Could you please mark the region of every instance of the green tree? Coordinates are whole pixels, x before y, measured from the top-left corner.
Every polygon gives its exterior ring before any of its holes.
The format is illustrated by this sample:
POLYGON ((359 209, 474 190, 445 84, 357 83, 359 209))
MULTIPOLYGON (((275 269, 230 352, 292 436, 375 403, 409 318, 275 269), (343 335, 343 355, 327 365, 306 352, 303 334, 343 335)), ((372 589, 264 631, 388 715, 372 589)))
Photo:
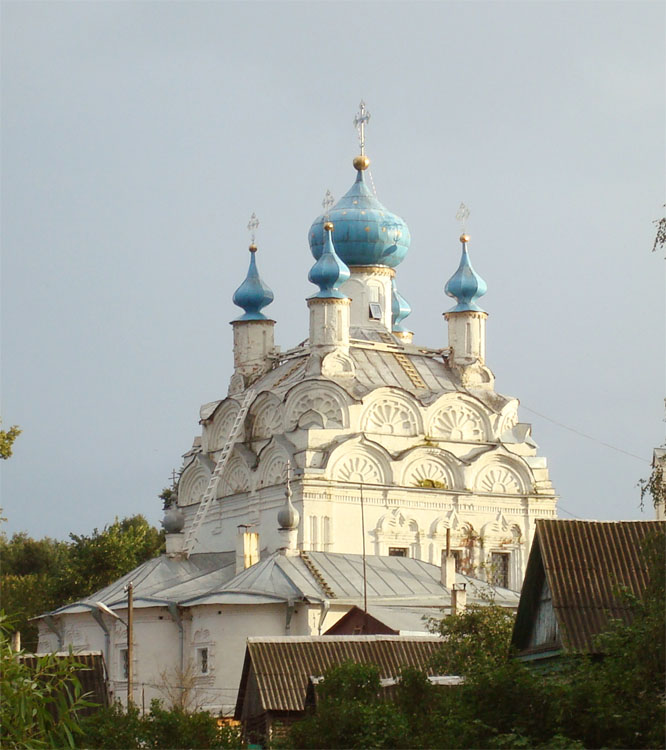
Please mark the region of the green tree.
POLYGON ((470 604, 461 614, 444 616, 441 620, 433 620, 433 629, 441 635, 443 640, 442 648, 433 660, 433 666, 442 674, 467 675, 475 671, 484 671, 504 663, 508 657, 514 618, 513 612, 494 604, 470 604))
POLYGON ((0 704, 0 724, 3 733, 2 747, 15 749, 56 748, 75 748, 75 735, 80 732, 77 711, 92 704, 82 695, 80 683, 74 671, 83 667, 73 655, 64 658, 51 655, 37 657, 35 666, 30 666, 20 658, 21 654, 12 652, 4 622, 0 619, 0 690, 2 697, 0 704))
POLYGON ((80 535, 70 534, 71 541, 65 565, 58 575, 56 593, 62 604, 81 598, 107 586, 145 561, 157 556, 164 551, 164 534, 150 525, 142 515, 136 515, 105 526, 101 532, 96 527, 90 535, 80 535))
POLYGON ((0 554, 3 564, 0 582, 2 586, 3 606, 10 618, 13 627, 21 631, 25 647, 34 651, 37 645, 37 627, 30 618, 91 594, 118 579, 142 563, 160 554, 164 547, 164 535, 149 524, 143 516, 139 515, 116 521, 100 530, 95 529, 91 535, 70 535, 70 542, 57 541, 46 537, 40 540, 32 539, 23 532, 15 534, 9 540, 0 533, 0 554))
POLYGON ((291 727, 287 735, 285 747, 296 748, 396 748, 408 747, 409 726, 404 716, 389 704, 380 700, 380 683, 378 666, 346 663, 325 671, 323 682, 318 687, 318 703, 316 713, 291 727))
POLYGON ((138 708, 133 705, 126 710, 118 703, 81 720, 81 736, 78 740, 79 747, 91 749, 101 748, 111 750, 133 750, 137 748, 163 748, 167 749, 192 748, 203 750, 210 748, 224 748, 233 749, 242 747, 238 730, 232 727, 218 726, 217 719, 207 711, 187 712, 180 708, 164 709, 158 700, 152 700, 149 712, 142 716, 138 708))
POLYGON ((14 425, 7 430, 0 429, 0 459, 7 459, 12 456, 13 450, 13 445, 17 437, 21 434, 22 430, 18 426, 14 425))

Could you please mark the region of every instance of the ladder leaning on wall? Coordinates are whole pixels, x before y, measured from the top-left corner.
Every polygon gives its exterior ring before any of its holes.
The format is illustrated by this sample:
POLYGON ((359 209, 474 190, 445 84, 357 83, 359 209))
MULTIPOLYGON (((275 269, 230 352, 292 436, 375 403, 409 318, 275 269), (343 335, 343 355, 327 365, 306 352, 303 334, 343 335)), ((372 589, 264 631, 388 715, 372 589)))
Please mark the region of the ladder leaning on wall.
POLYGON ((239 433, 255 394, 254 389, 248 389, 241 404, 226 442, 210 478, 207 488, 203 495, 191 525, 186 532, 183 547, 183 551, 186 557, 190 556, 199 530, 216 495, 218 485, 234 446, 236 438, 239 433))

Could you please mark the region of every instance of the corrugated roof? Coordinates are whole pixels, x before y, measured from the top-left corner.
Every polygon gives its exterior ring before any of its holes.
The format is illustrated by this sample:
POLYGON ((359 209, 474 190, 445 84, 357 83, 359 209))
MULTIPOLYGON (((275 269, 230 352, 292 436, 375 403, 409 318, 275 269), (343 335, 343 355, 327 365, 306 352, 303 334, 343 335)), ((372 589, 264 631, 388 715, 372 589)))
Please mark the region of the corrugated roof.
POLYGON ((264 711, 303 711, 310 676, 322 676, 328 668, 349 661, 365 664, 376 664, 379 668, 381 678, 396 677, 403 666, 414 666, 436 674, 427 668, 431 657, 442 645, 441 638, 434 636, 417 636, 411 637, 375 636, 329 636, 252 638, 248 639, 244 666, 236 709, 236 718, 241 719, 250 670, 251 668, 258 688, 261 705, 264 711))
POLYGON ((653 532, 666 529, 666 523, 657 521, 630 521, 608 522, 539 519, 536 523, 536 535, 530 554, 512 642, 519 649, 526 648, 538 606, 544 575, 547 580, 552 596, 552 603, 559 626, 564 647, 572 651, 595 652, 594 637, 606 628, 611 618, 630 622, 632 615, 631 607, 618 595, 619 588, 625 588, 639 598, 649 582, 641 544, 653 532))
MULTIPOLYGON (((68 660, 72 657, 79 666, 73 672, 81 684, 82 694, 96 705, 81 708, 76 711, 78 716, 89 716, 95 713, 98 709, 109 705, 109 697, 107 687, 106 667, 102 653, 97 651, 72 653, 66 652, 58 652, 52 655, 40 653, 34 654, 21 654, 19 659, 31 669, 36 670, 40 657, 53 656, 57 660, 68 660)), ((60 689, 64 690, 67 685, 63 684, 60 689)))

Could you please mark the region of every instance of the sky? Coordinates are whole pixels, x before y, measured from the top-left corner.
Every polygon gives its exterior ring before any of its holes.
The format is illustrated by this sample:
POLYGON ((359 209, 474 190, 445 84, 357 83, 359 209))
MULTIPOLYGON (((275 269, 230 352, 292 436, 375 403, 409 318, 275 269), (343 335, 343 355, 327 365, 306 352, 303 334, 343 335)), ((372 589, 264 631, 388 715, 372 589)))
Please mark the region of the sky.
POLYGON ((414 310, 407 323, 419 344, 435 348, 447 346, 444 312, 453 305, 443 288, 459 263, 457 207, 466 202, 472 262, 487 283, 487 357, 499 392, 520 398, 520 412, 549 463, 563 518, 622 519, 653 518, 652 510, 641 513, 637 481, 649 475, 652 449, 664 441, 664 257, 650 251, 665 198, 665 5, 660 2, 144 2, 5 2, 2 12, 2 421, 23 428, 11 459, 1 462, 4 531, 66 538, 139 512, 156 524, 161 516, 160 492, 197 434, 199 405, 225 396, 232 371, 231 322, 240 312, 230 299, 247 272, 250 214, 258 214, 259 272, 275 293, 276 342, 286 350, 307 337, 311 264, 306 234, 328 188, 339 199, 355 180, 351 160, 359 149, 352 120, 362 97, 371 111, 366 147, 379 200, 409 223, 412 249, 398 270, 397 285, 414 310))

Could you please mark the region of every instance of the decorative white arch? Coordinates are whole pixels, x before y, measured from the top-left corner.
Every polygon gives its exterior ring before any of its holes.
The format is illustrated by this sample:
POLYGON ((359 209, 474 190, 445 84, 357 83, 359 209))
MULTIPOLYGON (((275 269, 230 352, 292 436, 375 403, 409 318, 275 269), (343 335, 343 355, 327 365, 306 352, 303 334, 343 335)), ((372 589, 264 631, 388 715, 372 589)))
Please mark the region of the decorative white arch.
POLYGON ((446 489, 452 489, 462 486, 462 473, 451 454, 436 447, 420 447, 413 449, 401 461, 401 468, 400 485, 407 487, 419 486, 446 489))
POLYGON ((390 458, 379 445, 367 441, 361 437, 348 440, 336 448, 331 455, 327 464, 327 473, 331 479, 346 482, 373 484, 390 484, 392 476, 390 458))
MULTIPOLYGON (((214 414, 212 424, 208 425, 204 428, 205 440, 205 450, 210 453, 221 450, 230 435, 234 421, 240 409, 239 403, 234 398, 228 398, 219 405, 214 414)), ((244 441, 244 428, 242 426, 237 440, 244 441)))
POLYGON ((306 428, 320 421, 313 416, 318 414, 323 427, 329 429, 334 428, 343 429, 349 426, 349 419, 348 408, 350 401, 349 397, 344 390, 332 383, 320 380, 314 380, 301 383, 292 388, 288 394, 285 405, 285 427, 290 431, 299 426, 306 428))
POLYGON ((443 395, 428 409, 427 420, 427 434, 436 438, 468 442, 483 442, 488 440, 491 434, 489 416, 486 410, 478 403, 457 393, 443 395))
POLYGON ((218 497, 227 497, 232 495, 249 491, 251 482, 251 474, 245 462, 240 456, 233 456, 230 460, 221 478, 218 491, 218 497))
POLYGON ((283 407, 280 399, 272 393, 264 392, 259 395, 255 400, 251 408, 250 412, 252 416, 252 440, 270 439, 274 435, 284 433, 284 428, 283 407))
POLYGON ((486 494, 516 494, 520 495, 527 494, 532 491, 533 484, 529 469, 512 458, 495 454, 490 458, 482 457, 479 462, 480 467, 476 468, 472 484, 474 491, 486 494))
POLYGON ((423 424, 418 403, 410 396, 404 392, 388 388, 375 389, 366 399, 361 418, 361 432, 405 436, 414 436, 423 433, 423 424))
POLYGON ((375 530, 375 536, 378 548, 377 553, 381 555, 387 555, 391 547, 403 548, 408 550, 408 556, 419 559, 421 558, 421 543, 422 535, 416 520, 404 514, 400 508, 395 508, 379 518, 375 530))
POLYGON ((204 466, 201 461, 195 458, 186 468, 181 475, 178 485, 178 503, 181 507, 199 503, 206 489, 210 479, 211 471, 204 466))
POLYGON ((287 461, 291 460, 293 466, 293 459, 283 441, 279 441, 273 438, 269 444, 260 452, 258 464, 256 472, 258 477, 257 487, 266 487, 281 484, 286 482, 287 474, 287 461))

